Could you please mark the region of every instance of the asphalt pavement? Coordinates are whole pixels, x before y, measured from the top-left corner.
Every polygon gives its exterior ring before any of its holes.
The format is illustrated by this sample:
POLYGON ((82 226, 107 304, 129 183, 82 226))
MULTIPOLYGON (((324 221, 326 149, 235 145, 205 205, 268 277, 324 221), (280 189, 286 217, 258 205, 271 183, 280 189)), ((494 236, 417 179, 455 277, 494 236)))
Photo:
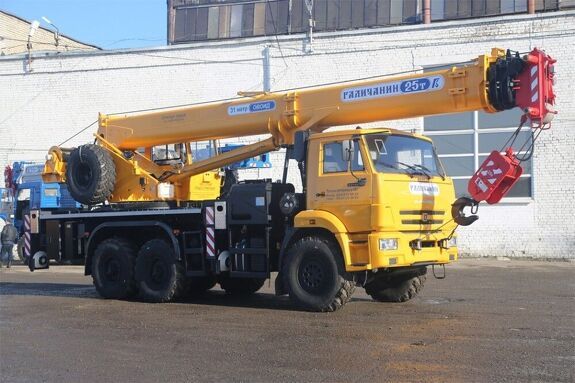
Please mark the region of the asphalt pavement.
POLYGON ((215 289, 199 298, 166 304, 105 300, 98 297, 89 277, 83 276, 83 267, 59 266, 31 273, 22 265, 0 270, 0 382, 7 382, 294 382, 575 382, 575 262, 508 261, 465 259, 448 267, 446 280, 435 280, 430 273, 422 294, 410 302, 399 304, 373 302, 360 287, 348 305, 336 313, 311 313, 294 310, 287 297, 274 297, 271 283, 251 298, 235 298, 215 289))

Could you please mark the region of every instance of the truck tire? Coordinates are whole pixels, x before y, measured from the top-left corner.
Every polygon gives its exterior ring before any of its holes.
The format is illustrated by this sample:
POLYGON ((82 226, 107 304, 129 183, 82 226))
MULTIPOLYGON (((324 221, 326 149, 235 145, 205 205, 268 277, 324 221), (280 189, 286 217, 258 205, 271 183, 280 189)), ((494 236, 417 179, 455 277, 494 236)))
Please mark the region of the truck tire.
POLYGON ((87 144, 74 149, 71 153, 67 162, 66 181, 71 196, 77 201, 86 205, 93 205, 103 202, 110 197, 114 188, 116 175, 115 165, 110 155, 103 147, 91 144, 87 144))
POLYGON ((136 282, 134 276, 134 268, 136 256, 136 247, 129 241, 122 238, 110 238, 101 242, 96 249, 92 261, 92 276, 94 285, 99 294, 104 298, 111 299, 124 299, 129 298, 135 295, 137 291, 136 282))
POLYGON ((350 300, 356 285, 345 271, 339 247, 332 241, 317 237, 305 237, 296 242, 286 255, 282 269, 283 283, 286 288, 291 300, 298 306, 309 311, 332 312, 341 308, 350 300))
POLYGON ((410 273, 402 274, 395 277, 391 276, 389 277, 382 274, 382 277, 374 279, 371 283, 366 284, 365 289, 368 295, 369 295, 375 300, 381 302, 405 302, 415 297, 423 288, 426 278, 426 269, 425 267, 420 270, 410 273))
POLYGON ((253 294, 259 290, 264 285, 266 278, 236 278, 222 277, 219 282, 220 286, 227 294, 234 295, 242 295, 244 296, 253 294))
POLYGON ((186 291, 187 287, 185 275, 183 267, 180 262, 175 259, 174 251, 168 243, 160 239, 153 239, 143 244, 138 253, 136 261, 136 279, 138 282, 139 294, 140 298, 146 301, 159 303, 170 301, 182 295, 186 291))

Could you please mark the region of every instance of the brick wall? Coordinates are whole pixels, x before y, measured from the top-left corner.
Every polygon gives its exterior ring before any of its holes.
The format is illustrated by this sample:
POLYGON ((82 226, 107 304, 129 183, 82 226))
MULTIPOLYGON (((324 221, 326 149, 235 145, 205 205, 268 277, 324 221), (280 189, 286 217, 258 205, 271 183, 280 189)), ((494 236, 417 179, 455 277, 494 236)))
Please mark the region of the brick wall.
MULTIPOLYGON (((423 25, 317 34, 313 54, 303 54, 302 49, 303 36, 279 36, 280 50, 275 38, 259 38, 157 48, 37 57, 33 60, 31 73, 25 73, 23 57, 0 57, 0 165, 23 159, 42 160, 50 146, 59 144, 97 119, 97 112, 114 113, 233 97, 237 91, 260 90, 262 86, 262 49, 266 43, 272 46, 272 89, 276 90, 415 69, 425 66, 464 61, 486 52, 495 46, 526 52, 535 47, 542 48, 559 60, 556 66, 558 77, 556 88, 559 113, 550 131, 544 132, 537 143, 534 160, 534 196, 532 201, 480 207, 480 221, 459 231, 462 254, 485 256, 575 258, 575 230, 572 222, 575 212, 571 199, 575 194, 575 141, 574 82, 575 10, 534 15, 523 15, 423 25)), ((281 175, 282 153, 273 153, 274 169, 248 171, 242 176, 279 179, 281 175)), ((417 118, 372 125, 421 130, 423 119, 417 118)), ((92 140, 93 126, 66 144, 73 146, 92 140)))

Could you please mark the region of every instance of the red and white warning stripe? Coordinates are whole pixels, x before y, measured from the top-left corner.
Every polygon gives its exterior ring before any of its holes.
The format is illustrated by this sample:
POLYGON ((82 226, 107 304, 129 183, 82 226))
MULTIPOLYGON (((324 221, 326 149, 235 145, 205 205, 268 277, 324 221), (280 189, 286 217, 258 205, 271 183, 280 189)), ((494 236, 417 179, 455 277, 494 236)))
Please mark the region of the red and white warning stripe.
POLYGON ((24 254, 27 258, 28 257, 30 256, 31 248, 31 242, 30 237, 31 239, 30 229, 31 225, 30 224, 30 216, 25 214, 24 219, 24 254))
POLYGON ((207 256, 210 257, 215 257, 216 253, 215 248, 215 237, 214 228, 212 227, 207 227, 206 230, 206 248, 207 256))
POLYGON ((215 230, 213 225, 215 224, 214 207, 206 207, 205 210, 206 234, 206 252, 208 257, 216 257, 215 240, 215 230))
POLYGON ((538 87, 538 66, 536 65, 531 68, 530 74, 531 88, 531 102, 535 102, 537 101, 539 97, 538 92, 539 88, 538 87))
POLYGON ((214 225, 215 220, 214 219, 214 207, 206 207, 205 211, 206 215, 206 225, 214 225))

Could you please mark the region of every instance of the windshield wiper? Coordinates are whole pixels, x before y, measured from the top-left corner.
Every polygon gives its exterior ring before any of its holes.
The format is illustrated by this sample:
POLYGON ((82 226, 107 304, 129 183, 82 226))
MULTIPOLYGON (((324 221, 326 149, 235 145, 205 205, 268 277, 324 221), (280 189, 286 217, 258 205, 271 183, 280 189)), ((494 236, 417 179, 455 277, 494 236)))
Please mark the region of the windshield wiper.
POLYGON ((413 171, 412 175, 413 174, 421 174, 425 176, 429 179, 432 179, 431 172, 429 169, 422 165, 417 164, 411 165, 403 162, 397 161, 398 164, 405 166, 413 171))
POLYGON ((427 175, 428 179, 431 179, 432 177, 432 173, 433 173, 430 169, 425 166, 421 164, 414 164, 413 166, 420 169, 427 175))
MULTIPOLYGON (((386 167, 402 171, 412 177, 414 176, 414 173, 409 172, 407 169, 404 169, 400 168, 394 164, 386 163, 388 162, 378 162, 378 164, 380 164, 386 167)), ((397 162, 398 164, 402 164, 401 162, 397 162)), ((417 169, 412 169, 415 170, 417 169)))

